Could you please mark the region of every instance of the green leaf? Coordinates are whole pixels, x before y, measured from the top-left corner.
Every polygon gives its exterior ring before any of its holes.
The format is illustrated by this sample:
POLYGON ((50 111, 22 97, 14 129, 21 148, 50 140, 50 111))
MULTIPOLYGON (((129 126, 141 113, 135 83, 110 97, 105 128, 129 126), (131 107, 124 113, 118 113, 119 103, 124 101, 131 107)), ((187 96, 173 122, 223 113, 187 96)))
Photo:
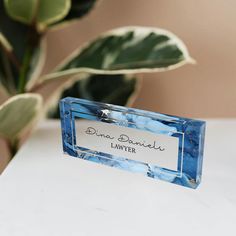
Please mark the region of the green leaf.
POLYGON ((193 62, 190 57, 186 47, 181 40, 171 33, 162 29, 139 27, 125 27, 113 30, 104 34, 85 46, 76 51, 59 66, 55 72, 40 78, 37 85, 32 88, 31 91, 39 93, 44 97, 44 101, 50 101, 54 93, 60 94, 62 90, 71 85, 77 80, 85 79, 87 77, 91 74, 114 74, 129 74, 154 72, 158 72, 177 68, 187 63, 193 62))
POLYGON ((63 20, 70 20, 77 19, 85 15, 94 7, 96 0, 72 0, 71 2, 71 6, 70 10, 68 14, 63 20))
POLYGON ((44 0, 4 0, 6 10, 10 17, 11 17, 15 20, 29 25, 35 22, 36 23, 40 25, 48 25, 56 22, 64 18, 68 13, 70 9, 71 4, 71 0, 52 0, 54 1, 44 0))
MULTIPOLYGON (((124 75, 93 75, 88 78, 78 81, 69 88, 65 90, 61 96, 61 98, 68 97, 68 96, 82 98, 90 100, 95 101, 113 104, 120 105, 131 105, 131 104, 136 96, 139 86, 139 80, 133 77, 129 77, 124 75)), ((59 118, 59 109, 57 105, 57 108, 48 115, 54 118, 59 118)))
MULTIPOLYGON (((16 60, 18 60, 19 64, 21 64, 23 60, 23 56, 26 48, 27 43, 27 38, 28 26, 22 24, 18 22, 13 20, 6 14, 3 0, 0 0, 0 30, 4 36, 11 46, 12 50, 11 52, 14 53, 16 60)), ((6 88, 12 92, 13 88, 12 87, 16 88, 17 87, 18 79, 18 69, 6 56, 4 50, 0 50, 0 76, 4 85, 9 84, 9 81, 12 81, 10 87, 12 88, 6 88)))
POLYGON ((0 31, 0 44, 6 51, 11 52, 13 49, 10 43, 2 33, 0 31))
POLYGON ((75 75, 79 73, 106 74, 130 74, 148 72, 157 72, 169 70, 177 68, 187 63, 192 63, 193 61, 190 57, 186 47, 183 42, 170 32, 161 29, 141 27, 125 27, 116 29, 104 34, 85 46, 77 50, 58 67, 56 72, 45 76, 40 81, 50 79, 63 77, 66 75, 75 75))
POLYGON ((71 0, 71 7, 68 13, 65 18, 64 18, 60 21, 50 26, 50 30, 59 30, 64 27, 68 26, 70 23, 79 19, 87 14, 94 8, 95 4, 98 0, 71 0))
MULTIPOLYGON (((3 1, 1 0, 0 3, 0 29, 13 48, 13 52, 21 65, 23 64, 24 59, 24 55, 26 55, 27 50, 30 44, 29 39, 29 26, 25 25, 21 23, 11 19, 6 13, 4 9, 3 1)), ((43 65, 45 60, 46 44, 44 37, 36 33, 33 37, 36 41, 40 40, 32 49, 30 62, 26 72, 26 81, 32 79, 28 86, 33 84, 34 82, 39 76, 42 70, 43 65), (38 37, 38 39, 35 38, 38 37)), ((3 82, 11 93, 14 93, 12 86, 16 92, 16 88, 19 87, 19 74, 20 70, 15 67, 6 57, 3 53, 0 52, 0 71, 3 82), (10 84, 10 81, 14 80, 12 81, 14 82, 10 84), (6 64, 9 64, 8 67, 6 64), (11 84, 14 84, 13 87, 11 84), (4 64, 6 65, 3 67, 4 64)))
POLYGON ((85 46, 77 50, 59 66, 55 72, 41 77, 31 91, 42 94, 44 101, 50 101, 55 94, 55 93, 60 94, 65 87, 70 87, 75 81, 87 78, 90 74, 104 74, 108 75, 123 74, 130 74, 166 71, 168 70, 177 68, 187 63, 194 62, 190 57, 186 47, 181 40, 171 33, 162 29, 141 27, 123 27, 106 33, 89 43, 85 46))
POLYGON ((0 136, 9 140, 12 141, 25 129, 27 128, 34 119, 38 113, 39 110, 41 106, 42 100, 40 95, 27 93, 29 94, 22 94, 14 96, 7 100, 4 104, 0 106, 0 136))
MULTIPOLYGON (((93 75, 87 79, 76 82, 79 89, 79 97, 90 100, 119 105, 127 105, 131 96, 137 91, 138 80, 133 77, 129 78, 128 76, 122 75, 93 75)), ((64 96, 70 96, 70 90, 69 93, 64 96)))
POLYGON ((3 0, 0 0, 0 30, 4 35, 11 45, 19 61, 23 61, 22 60, 26 45, 26 40, 28 29, 28 27, 20 23, 13 20, 6 14, 4 5, 3 0))

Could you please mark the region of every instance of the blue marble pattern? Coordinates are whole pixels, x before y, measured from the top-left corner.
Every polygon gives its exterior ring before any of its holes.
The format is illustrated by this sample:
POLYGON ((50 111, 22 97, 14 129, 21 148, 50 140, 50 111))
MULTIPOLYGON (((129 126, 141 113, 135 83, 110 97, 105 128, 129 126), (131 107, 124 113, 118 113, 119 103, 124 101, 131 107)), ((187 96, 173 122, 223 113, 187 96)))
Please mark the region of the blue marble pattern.
POLYGON ((66 154, 83 159, 134 172, 144 174, 149 177, 156 179, 161 180, 192 188, 196 188, 201 181, 205 131, 205 121, 196 120, 173 116, 142 110, 95 102, 81 99, 72 98, 68 98, 61 99, 60 106, 61 123, 62 131, 63 149, 66 154), (179 138, 178 166, 177 171, 159 167, 155 165, 108 154, 86 149, 76 144, 75 125, 74 121, 79 118, 110 123, 115 125, 128 127, 146 131, 150 131, 156 134, 162 134, 179 138), (109 110, 109 115, 104 114, 104 110, 109 110))

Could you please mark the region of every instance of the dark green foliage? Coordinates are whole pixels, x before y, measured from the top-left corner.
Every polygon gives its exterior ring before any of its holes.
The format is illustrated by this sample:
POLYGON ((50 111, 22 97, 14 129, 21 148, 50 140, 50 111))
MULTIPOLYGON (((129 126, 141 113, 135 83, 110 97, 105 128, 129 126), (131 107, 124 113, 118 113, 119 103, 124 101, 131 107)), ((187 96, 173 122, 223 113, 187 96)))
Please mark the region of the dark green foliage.
POLYGON ((75 20, 79 18, 84 16, 85 15, 93 8, 96 1, 97 0, 72 0, 71 3, 71 8, 68 14, 63 20, 63 21, 68 20, 75 20))
MULTIPOLYGON (((62 98, 70 96, 75 97, 92 100, 92 101, 96 101, 119 105, 126 105, 128 100, 135 90, 138 81, 134 78, 128 79, 123 75, 93 75, 87 79, 77 82, 70 88, 64 91, 61 97, 62 98)), ((57 118, 59 117, 59 111, 57 106, 55 113, 51 112, 50 117, 57 118)))

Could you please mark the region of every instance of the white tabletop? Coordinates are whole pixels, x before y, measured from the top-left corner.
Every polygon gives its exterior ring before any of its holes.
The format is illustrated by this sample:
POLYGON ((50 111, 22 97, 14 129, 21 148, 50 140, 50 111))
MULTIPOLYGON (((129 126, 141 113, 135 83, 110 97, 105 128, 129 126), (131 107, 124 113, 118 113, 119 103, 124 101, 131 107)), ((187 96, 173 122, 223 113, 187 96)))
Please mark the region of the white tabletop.
POLYGON ((133 235, 138 236, 155 235, 189 235, 193 236, 206 235, 236 235, 236 131, 236 120, 209 120, 207 124, 207 133, 205 147, 203 177, 201 185, 195 190, 156 180, 139 175, 71 157, 64 157, 62 153, 60 130, 59 122, 44 122, 34 133, 0 177, 0 236, 81 236, 85 235, 94 236, 133 235))

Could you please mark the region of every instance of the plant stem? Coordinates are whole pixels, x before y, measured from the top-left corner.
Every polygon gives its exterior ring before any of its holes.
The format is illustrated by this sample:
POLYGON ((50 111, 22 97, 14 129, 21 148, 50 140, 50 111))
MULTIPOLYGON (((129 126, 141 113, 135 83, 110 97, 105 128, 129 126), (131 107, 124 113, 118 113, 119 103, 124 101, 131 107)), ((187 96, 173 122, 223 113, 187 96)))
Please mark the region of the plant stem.
POLYGON ((15 89, 15 85, 12 72, 10 63, 9 62, 7 55, 3 52, 2 53, 2 64, 4 68, 5 75, 4 78, 6 75, 6 79, 3 78, 4 84, 6 88, 9 93, 14 94, 16 92, 15 89))
POLYGON ((25 92, 25 88, 27 77, 28 72, 29 72, 31 61, 32 58, 35 50, 38 46, 42 33, 39 33, 37 29, 36 23, 33 21, 29 29, 27 42, 27 46, 25 51, 22 64, 19 75, 18 91, 19 93, 23 93, 25 92))
POLYGON ((16 56, 12 50, 10 51, 6 48, 5 48, 3 44, 2 45, 0 41, 0 45, 2 49, 6 56, 13 65, 15 66, 18 71, 20 70, 20 66, 21 66, 19 61, 18 60, 16 56))
POLYGON ((32 56, 33 52, 33 48, 29 45, 26 49, 23 59, 22 68, 21 66, 19 77, 18 92, 20 93, 24 93, 25 91, 25 87, 27 75, 29 69, 32 56))

